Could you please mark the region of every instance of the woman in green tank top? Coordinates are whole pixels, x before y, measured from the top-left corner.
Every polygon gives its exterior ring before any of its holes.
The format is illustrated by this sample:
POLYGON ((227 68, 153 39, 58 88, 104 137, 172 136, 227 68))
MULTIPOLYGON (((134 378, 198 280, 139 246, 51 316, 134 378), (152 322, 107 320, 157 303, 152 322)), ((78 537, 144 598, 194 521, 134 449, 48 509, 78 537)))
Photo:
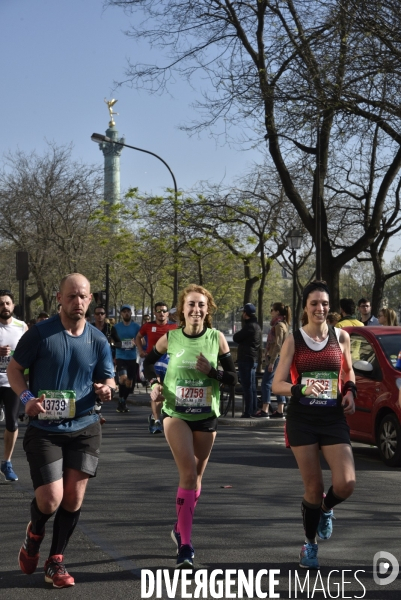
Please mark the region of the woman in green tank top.
POLYGON ((209 459, 216 434, 217 417, 219 416, 219 383, 236 384, 235 368, 226 339, 222 333, 212 328, 212 316, 216 309, 212 295, 203 287, 191 284, 182 291, 178 302, 177 311, 182 327, 161 337, 144 362, 144 372, 152 387, 151 400, 163 400, 164 426, 165 436, 170 447, 179 472, 179 483, 176 501, 177 521, 171 533, 171 537, 177 546, 177 568, 187 568, 193 564, 194 551, 191 539, 192 523, 194 511, 201 492, 201 480, 209 459), (153 365, 159 356, 166 353, 169 355, 169 363, 163 385, 159 382, 153 365), (216 369, 219 361, 224 371, 216 369))

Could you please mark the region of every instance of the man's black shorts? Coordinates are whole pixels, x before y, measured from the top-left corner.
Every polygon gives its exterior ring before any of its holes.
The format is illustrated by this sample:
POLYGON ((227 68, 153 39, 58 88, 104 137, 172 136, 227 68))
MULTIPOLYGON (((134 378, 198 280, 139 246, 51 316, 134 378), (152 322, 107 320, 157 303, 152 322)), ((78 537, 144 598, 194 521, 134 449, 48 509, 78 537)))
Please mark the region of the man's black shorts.
POLYGON ((123 374, 127 374, 127 379, 132 381, 134 385, 136 381, 136 377, 138 366, 136 360, 116 359, 116 367, 117 375, 119 376, 123 374))
POLYGON ((61 479, 66 468, 72 468, 87 474, 91 477, 96 476, 102 436, 100 422, 98 420, 83 430, 65 433, 57 433, 44 430, 30 425, 26 431, 23 442, 23 447, 26 453, 34 489, 61 479))

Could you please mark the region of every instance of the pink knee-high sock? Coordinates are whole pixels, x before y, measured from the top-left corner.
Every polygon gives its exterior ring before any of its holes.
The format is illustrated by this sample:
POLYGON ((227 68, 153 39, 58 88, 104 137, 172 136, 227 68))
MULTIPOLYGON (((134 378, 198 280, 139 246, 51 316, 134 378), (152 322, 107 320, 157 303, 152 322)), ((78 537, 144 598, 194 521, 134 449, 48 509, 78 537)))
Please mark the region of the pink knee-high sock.
MULTIPOLYGON (((194 509, 196 508, 199 498, 201 494, 201 487, 197 490, 195 490, 195 500, 194 509)), ((179 532, 178 523, 178 521, 177 521, 174 526, 174 530, 177 532, 179 532)), ((177 515, 178 513, 178 503, 177 505, 177 515)))
POLYGON ((195 490, 188 490, 178 487, 176 500, 177 522, 177 530, 180 532, 182 545, 190 545, 194 510, 196 501, 196 494, 195 490))

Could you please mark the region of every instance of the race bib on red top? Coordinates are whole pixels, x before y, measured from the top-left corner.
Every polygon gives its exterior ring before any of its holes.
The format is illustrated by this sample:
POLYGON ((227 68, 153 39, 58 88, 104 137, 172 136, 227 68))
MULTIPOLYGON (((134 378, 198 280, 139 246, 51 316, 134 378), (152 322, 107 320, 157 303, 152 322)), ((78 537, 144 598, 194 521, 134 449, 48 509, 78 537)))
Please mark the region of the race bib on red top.
POLYGON ((324 385, 324 390, 317 396, 306 396, 300 398, 300 403, 304 405, 313 406, 333 407, 337 405, 338 385, 338 372, 324 371, 316 371, 312 372, 306 372, 302 374, 301 385, 308 387, 314 383, 318 382, 324 385))

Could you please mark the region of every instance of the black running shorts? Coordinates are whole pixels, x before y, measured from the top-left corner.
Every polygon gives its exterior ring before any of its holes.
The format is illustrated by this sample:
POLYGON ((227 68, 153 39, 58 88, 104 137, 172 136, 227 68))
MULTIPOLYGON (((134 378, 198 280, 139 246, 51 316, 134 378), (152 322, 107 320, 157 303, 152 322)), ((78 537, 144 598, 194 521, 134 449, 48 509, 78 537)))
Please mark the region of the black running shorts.
POLYGON ((86 473, 91 477, 96 476, 102 436, 100 422, 98 421, 80 431, 61 433, 50 432, 30 425, 26 431, 23 442, 23 447, 26 453, 34 489, 62 478, 64 469, 71 468, 86 473))
MULTIPOLYGON (((218 419, 218 418, 214 416, 203 419, 194 421, 183 419, 180 419, 185 422, 193 432, 196 431, 205 432, 209 433, 216 432, 218 419)), ((173 418, 168 415, 163 412, 163 418, 173 418)))
POLYGON ((127 376, 128 380, 132 381, 134 386, 136 382, 136 377, 138 366, 136 360, 116 359, 116 370, 118 376, 125 375, 127 376))
POLYGON ((350 444, 350 432, 349 427, 344 416, 340 416, 336 419, 331 419, 327 422, 321 419, 315 421, 310 418, 288 418, 287 414, 286 427, 286 432, 290 446, 300 446, 316 444, 317 443, 319 447, 340 444, 350 444))

